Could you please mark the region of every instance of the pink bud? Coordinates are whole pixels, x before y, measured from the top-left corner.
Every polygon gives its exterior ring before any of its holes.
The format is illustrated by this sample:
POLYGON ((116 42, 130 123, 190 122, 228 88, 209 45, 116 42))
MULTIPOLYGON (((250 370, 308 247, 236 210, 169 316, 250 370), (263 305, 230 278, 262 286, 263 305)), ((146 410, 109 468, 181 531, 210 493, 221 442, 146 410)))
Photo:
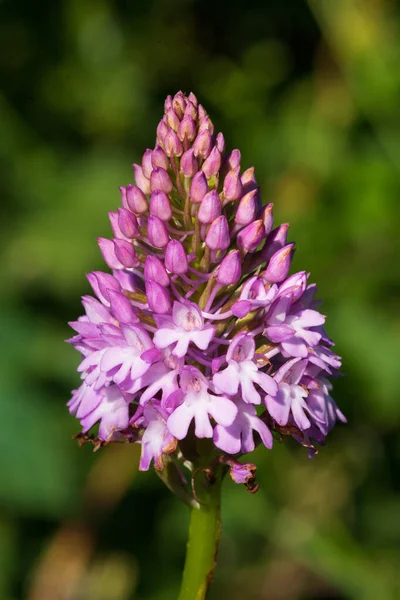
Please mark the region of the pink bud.
POLYGON ((171 180, 166 170, 161 167, 155 167, 151 173, 150 184, 151 191, 161 190, 167 193, 171 192, 173 185, 171 180))
POLYGON ((208 179, 214 176, 218 173, 221 166, 221 155, 218 149, 214 147, 202 166, 202 169, 208 179))
POLYGON ((208 247, 212 250, 224 250, 229 247, 230 243, 230 239, 229 228, 227 220, 225 216, 221 215, 216 219, 211 224, 207 233, 205 242, 208 247))
POLYGON ((161 261, 158 257, 148 255, 145 261, 144 272, 145 280, 151 279, 158 282, 161 286, 167 287, 170 282, 169 277, 163 263, 161 261))
POLYGON ((198 101, 196 96, 191 92, 190 91, 188 98, 188 99, 196 108, 198 105, 198 101))
POLYGON ((223 190, 225 197, 228 201, 238 200, 242 194, 242 184, 240 178, 240 166, 238 166, 233 169, 229 171, 225 178, 224 183, 223 190))
POLYGON ((273 203, 269 203, 263 210, 261 217, 264 223, 264 226, 266 235, 267 235, 271 232, 273 225, 273 213, 272 211, 273 207, 273 203))
POLYGON ((150 192, 150 183, 148 179, 146 178, 144 174, 141 166, 136 164, 133 164, 134 172, 134 176, 136 184, 143 192, 145 194, 149 194, 150 192))
POLYGON ((179 127, 180 121, 178 117, 171 107, 166 113, 167 125, 175 132, 177 132, 179 127))
POLYGON ((165 265, 168 271, 174 274, 182 274, 187 272, 188 268, 188 264, 187 255, 185 250, 182 244, 177 240, 170 240, 166 248, 165 255, 165 265))
POLYGON ((164 139, 164 146, 166 154, 169 157, 180 156, 183 151, 183 147, 181 142, 176 133, 171 129, 167 133, 164 139))
POLYGON ((155 190, 150 197, 150 213, 156 216, 163 221, 168 221, 171 219, 172 215, 171 203, 167 194, 160 190, 155 190))
POLYGON ((196 134, 196 125, 194 120, 189 116, 185 116, 179 125, 178 130, 178 135, 179 139, 183 142, 185 138, 190 142, 194 141, 196 134))
POLYGON ((235 223, 242 226, 247 225, 252 222, 255 218, 257 214, 259 207, 259 199, 257 190, 252 190, 254 191, 249 192, 242 197, 239 203, 235 217, 235 223))
POLYGON ((128 207, 134 214, 138 215, 143 214, 147 211, 148 207, 148 203, 145 195, 139 187, 129 184, 126 188, 126 200, 128 207))
POLYGON ((181 119, 184 113, 186 105, 186 101, 182 92, 178 92, 174 97, 172 101, 172 107, 174 111, 177 115, 179 119, 181 119))
POLYGON ((168 232, 162 220, 156 216, 150 215, 147 222, 147 236, 150 244, 157 248, 163 248, 168 244, 169 238, 168 232))
POLYGON ((189 117, 195 121, 197 120, 197 111, 196 107, 193 103, 188 100, 185 110, 184 115, 184 117, 189 117))
POLYGON ((133 168, 135 175, 135 177, 136 185, 141 189, 144 194, 149 194, 150 192, 150 182, 144 174, 143 171, 142 167, 139 165, 135 164, 134 163, 133 168))
POLYGON ((241 275, 241 262, 240 253, 238 250, 234 250, 225 256, 218 268, 216 278, 217 282, 222 285, 229 285, 237 283, 240 279, 241 275))
POLYGON ((120 262, 120 260, 116 257, 114 245, 113 241, 108 239, 99 237, 97 241, 99 245, 102 256, 107 265, 113 270, 122 269, 124 265, 120 262))
POLYGON ((194 154, 197 158, 198 157, 205 159, 210 154, 212 146, 212 137, 208 129, 203 131, 199 132, 193 144, 194 154))
POLYGON ((199 120, 203 120, 208 114, 207 112, 201 104, 198 105, 198 110, 199 120))
POLYGON ((190 199, 192 203, 200 203, 208 190, 208 186, 206 178, 203 172, 199 170, 194 176, 191 183, 190 192, 190 199))
POLYGON ((157 139, 159 143, 162 143, 167 132, 169 128, 164 120, 161 120, 158 125, 157 128, 157 139))
POLYGON ((220 198, 217 191, 215 189, 205 194, 205 195, 199 207, 198 214, 198 220, 203 224, 208 224, 213 222, 216 218, 220 216, 221 212, 221 203, 220 198))
POLYGON ((170 95, 168 95, 165 100, 164 103, 164 111, 167 112, 171 107, 172 109, 172 96, 170 95))
POLYGON ((152 167, 161 167, 165 169, 167 171, 169 167, 169 163, 168 158, 166 154, 160 145, 157 145, 152 153, 152 167))
POLYGON ((234 148, 228 156, 226 161, 229 167, 229 170, 235 169, 236 167, 240 167, 241 155, 240 150, 234 148))
POLYGON ((95 293, 98 297, 102 303, 108 305, 110 301, 109 294, 109 290, 121 291, 121 287, 118 281, 112 275, 98 271, 96 271, 87 275, 87 278, 95 293))
POLYGON ((249 167, 242 175, 241 181, 243 186, 243 192, 246 193, 252 190, 257 188, 257 185, 256 180, 254 174, 254 167, 249 167))
POLYGON ((146 280, 146 294, 149 306, 152 311, 158 314, 166 314, 170 312, 171 308, 171 303, 170 296, 168 290, 157 282, 152 280, 146 280))
POLYGON ((203 118, 199 118, 199 133, 203 131, 209 131, 210 134, 213 135, 215 130, 214 125, 208 115, 203 118))
POLYGON ((283 247, 273 254, 266 269, 262 275, 263 280, 272 283, 278 283, 282 281, 286 278, 289 271, 293 253, 294 244, 292 243, 283 247))
POLYGON ((138 321, 138 319, 131 303, 122 293, 113 290, 109 290, 110 308, 111 312, 115 319, 121 323, 133 323, 138 321))
POLYGON ((183 153, 180 163, 181 171, 183 172, 184 176, 188 178, 193 177, 198 170, 198 164, 197 160, 194 156, 194 152, 192 148, 183 153))
POLYGON ((263 220, 258 220, 251 223, 246 227, 239 232, 237 237, 237 241, 238 247, 248 252, 254 252, 260 244, 264 238, 265 234, 263 220))
POLYGON ((216 137, 216 146, 221 154, 221 155, 224 154, 225 150, 225 140, 223 135, 220 131, 216 137))
POLYGON ((118 222, 119 228, 121 232, 126 238, 131 239, 135 238, 139 236, 139 229, 138 225, 137 220, 134 214, 128 210, 123 208, 118 208, 118 222))
POLYGON ((282 224, 270 232, 262 249, 261 252, 262 261, 268 262, 274 253, 281 248, 286 245, 287 235, 289 224, 285 223, 286 224, 282 224))
POLYGON ((152 165, 152 151, 151 149, 147 149, 144 153, 142 159, 142 170, 144 175, 148 180, 150 177, 153 166, 152 165))
POLYGON ((122 186, 119 187, 119 188, 121 195, 121 203, 123 207, 128 208, 127 200, 126 195, 126 188, 122 186))
POLYGON ((137 267, 139 263, 138 259, 137 254, 131 242, 123 239, 115 239, 113 240, 115 255, 124 267, 129 268, 137 267))

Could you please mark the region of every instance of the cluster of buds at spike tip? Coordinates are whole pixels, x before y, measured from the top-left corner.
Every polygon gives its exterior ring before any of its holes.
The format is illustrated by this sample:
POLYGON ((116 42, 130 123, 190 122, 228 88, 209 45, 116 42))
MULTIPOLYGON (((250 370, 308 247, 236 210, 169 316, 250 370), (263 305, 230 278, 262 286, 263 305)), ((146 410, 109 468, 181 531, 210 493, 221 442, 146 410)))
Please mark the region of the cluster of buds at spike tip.
POLYGON ((288 224, 273 226, 273 204, 263 205, 252 167, 242 171, 240 150, 226 152, 223 134, 216 134, 213 123, 194 95, 180 93, 166 99, 164 115, 158 126, 155 147, 145 151, 141 164, 133 164, 135 183, 120 188, 122 207, 110 216, 114 239, 98 239, 103 257, 112 273, 95 272, 87 276, 96 297, 82 297, 86 314, 70 325, 77 333, 70 341, 84 357, 78 369, 83 381, 69 402, 69 410, 81 421, 83 436, 96 425, 98 442, 125 441, 141 443, 140 470, 147 470, 153 460, 155 468, 162 471, 171 460, 185 468, 205 463, 201 454, 206 447, 211 466, 223 463, 235 481, 256 490, 254 465, 236 460, 260 444, 271 450, 274 440, 291 436, 313 455, 337 420, 346 421, 330 394, 332 386, 327 378, 337 376, 341 364, 324 329, 325 317, 317 309, 316 286, 308 281, 309 275, 303 271, 289 275, 295 244, 287 242, 288 224))

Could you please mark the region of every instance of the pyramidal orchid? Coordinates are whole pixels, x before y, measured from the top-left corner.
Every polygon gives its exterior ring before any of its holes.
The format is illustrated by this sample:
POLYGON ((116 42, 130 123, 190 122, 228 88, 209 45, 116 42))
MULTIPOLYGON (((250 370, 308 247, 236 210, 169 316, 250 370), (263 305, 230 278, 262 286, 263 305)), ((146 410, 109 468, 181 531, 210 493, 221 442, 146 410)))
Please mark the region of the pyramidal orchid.
POLYGON ((158 126, 154 148, 146 150, 140 164, 133 164, 134 182, 120 188, 122 204, 117 213, 109 213, 113 238, 97 240, 109 272, 93 272, 87 277, 95 295, 83 297, 85 315, 70 324, 76 334, 69 341, 83 356, 78 370, 83 381, 68 403, 70 412, 78 418, 82 426, 81 441, 93 441, 97 447, 116 441, 141 444, 140 471, 154 467, 166 484, 192 507, 190 538, 180 599, 204 598, 213 571, 219 528, 220 487, 223 476, 229 472, 232 480, 256 492, 256 466, 244 456, 261 444, 270 452, 274 443, 290 436, 313 456, 337 420, 346 421, 332 397, 330 378, 336 378, 341 363, 324 329, 325 317, 318 310, 315 285, 308 282, 309 275, 303 271, 289 275, 295 245, 287 241, 288 224, 273 226, 273 204, 263 205, 253 168, 242 170, 240 150, 226 151, 223 134, 216 133, 210 117, 194 95, 180 93, 166 99, 164 114, 158 126))

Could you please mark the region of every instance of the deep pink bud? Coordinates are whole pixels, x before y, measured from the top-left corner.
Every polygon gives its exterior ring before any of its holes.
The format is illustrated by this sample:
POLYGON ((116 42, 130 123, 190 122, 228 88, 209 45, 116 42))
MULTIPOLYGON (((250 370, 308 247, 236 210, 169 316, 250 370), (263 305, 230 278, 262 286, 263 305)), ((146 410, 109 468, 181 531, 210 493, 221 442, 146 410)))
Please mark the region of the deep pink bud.
POLYGON ((237 238, 237 243, 238 247, 248 252, 254 252, 257 248, 265 236, 264 224, 262 220, 253 221, 253 222, 239 232, 237 238))
POLYGON ((223 135, 220 131, 216 137, 216 146, 221 154, 221 155, 224 154, 225 150, 225 140, 223 135))
POLYGON ((111 269, 116 270, 123 268, 123 264, 119 261, 115 254, 115 250, 113 241, 108 239, 99 237, 97 240, 100 248, 101 253, 105 262, 111 269))
POLYGON ((169 163, 168 158, 162 147, 158 144, 153 151, 152 154, 152 167, 161 167, 165 169, 167 171, 169 167, 169 163))
POLYGON ((131 239, 138 237, 140 232, 139 231, 137 220, 134 214, 128 210, 124 208, 118 208, 118 222, 119 228, 121 232, 126 238, 131 239))
POLYGON ((148 209, 148 203, 145 195, 141 189, 135 185, 129 184, 126 188, 126 199, 128 207, 134 214, 139 215, 145 213, 148 209))
POLYGON ((174 274, 182 274, 187 272, 188 268, 188 264, 187 255, 182 243, 177 240, 170 240, 166 248, 165 255, 165 265, 167 270, 174 274))
POLYGON ((239 250, 234 250, 225 256, 218 268, 216 278, 217 282, 222 285, 229 285, 237 283, 240 279, 241 275, 241 259, 239 250))
POLYGON ((240 166, 238 166, 233 169, 229 171, 225 178, 224 182, 223 191, 226 199, 230 201, 237 200, 241 197, 242 193, 242 184, 240 178, 240 166))
POLYGON ((180 156, 183 151, 183 147, 181 142, 176 133, 171 129, 167 133, 164 139, 164 145, 165 151, 168 157, 180 156))
POLYGON ((193 177, 198 170, 198 164, 197 160, 194 156, 194 151, 192 148, 183 153, 181 158, 180 165, 181 171, 183 172, 184 176, 188 178, 193 177))
POLYGON ((192 203, 200 203, 208 190, 208 186, 206 178, 202 171, 198 171, 194 176, 191 183, 190 192, 190 199, 192 203))
POLYGON ((211 135, 213 135, 215 130, 214 125, 211 120, 207 115, 206 117, 200 120, 198 132, 200 133, 204 131, 208 131, 211 135))
POLYGON ((186 138, 190 143, 194 140, 196 136, 196 125, 194 120, 189 116, 185 116, 179 125, 178 130, 178 135, 179 139, 183 142, 186 138))
POLYGON ((262 260, 266 262, 270 259, 275 252, 281 248, 286 245, 287 235, 289 225, 290 224, 286 223, 279 226, 270 232, 262 249, 261 254, 262 260))
POLYGON ((241 180, 243 187, 243 192, 246 193, 252 190, 257 188, 257 183, 254 174, 254 167, 249 167, 242 175, 241 180))
POLYGON ((132 304, 129 299, 125 297, 122 293, 113 290, 109 290, 109 294, 110 306, 111 312, 115 319, 121 323, 134 323, 138 321, 138 319, 133 308, 132 304))
POLYGON ((241 155, 241 151, 237 149, 233 149, 227 158, 228 169, 231 170, 237 168, 235 167, 240 167, 241 155))
POLYGON ((172 216, 171 202, 167 194, 161 190, 156 190, 151 193, 150 199, 150 213, 156 216, 163 221, 169 221, 172 216))
POLYGON ((151 191, 161 190, 167 193, 171 192, 173 185, 171 180, 166 170, 161 167, 157 167, 152 170, 150 181, 150 185, 151 191))
POLYGON ((201 104, 198 105, 198 110, 199 120, 203 120, 208 114, 207 112, 201 104))
POLYGON ((122 186, 119 187, 119 188, 121 195, 121 203, 124 208, 128 208, 128 205, 126 195, 126 188, 122 186))
POLYGON ((144 153, 142 159, 142 169, 144 176, 148 179, 150 179, 151 172, 153 168, 152 161, 152 151, 151 149, 147 149, 144 153))
POLYGON ((238 205, 237 211, 235 217, 235 223, 243 226, 247 225, 253 221, 256 217, 259 207, 259 199, 257 190, 253 190, 249 192, 242 197, 238 205))
POLYGON ((177 115, 179 119, 181 119, 184 113, 186 105, 186 101, 182 92, 178 92, 174 97, 172 101, 172 107, 174 111, 177 115))
POLYGON ((167 244, 169 240, 168 232, 163 221, 156 216, 150 215, 147 222, 147 236, 149 241, 152 246, 159 248, 164 248, 167 244))
POLYGON ((171 303, 170 296, 168 290, 157 282, 152 280, 146 280, 146 294, 149 306, 152 311, 159 314, 165 314, 170 312, 171 308, 171 303))
POLYGON ((214 176, 218 173, 221 166, 221 155, 219 150, 215 146, 201 167, 208 180, 213 176, 214 176))
POLYGON ((172 109, 172 96, 170 95, 168 95, 165 100, 164 103, 164 111, 167 112, 171 107, 172 109))
POLYGON ((206 236, 206 245, 212 250, 223 250, 229 247, 230 241, 229 226, 226 218, 223 214, 213 221, 213 222, 210 226, 206 236))
POLYGON ((261 217, 264 223, 264 226, 266 235, 267 235, 271 232, 273 225, 273 203, 270 203, 263 209, 261 217))
POLYGON ((221 212, 221 201, 217 191, 215 189, 206 193, 199 207, 198 214, 197 216, 199 221, 204 224, 209 224, 213 222, 216 218, 220 216, 221 212))
POLYGON ((132 268, 138 266, 139 262, 136 252, 131 242, 123 239, 115 239, 113 240, 115 255, 116 257, 124 267, 128 268, 132 268))
POLYGON ((197 117, 197 111, 196 107, 193 103, 188 100, 185 110, 184 115, 184 117, 189 117, 196 121, 197 117))
POLYGON ((87 274, 88 280, 95 293, 101 301, 101 302, 105 304, 109 304, 110 300, 109 295, 109 290, 121 291, 121 287, 118 281, 110 274, 98 271, 87 274))
POLYGON ((196 107, 198 106, 198 102, 197 98, 192 91, 191 93, 190 91, 188 98, 189 101, 196 107))
POLYGON ((158 125, 157 128, 157 137, 158 141, 162 143, 166 134, 168 131, 168 126, 164 120, 161 120, 158 125))
POLYGON ((270 260, 266 269, 262 275, 263 280, 272 283, 278 283, 283 281, 287 277, 291 263, 294 245, 293 243, 292 243, 285 246, 274 253, 270 260))
POLYGON ((167 125, 175 132, 177 132, 180 122, 179 118, 173 110, 171 107, 166 113, 167 125))
POLYGON ((169 277, 162 261, 157 257, 152 256, 148 255, 145 261, 144 271, 144 275, 146 280, 150 279, 158 282, 161 286, 167 287, 170 282, 169 277))
POLYGON ((205 159, 210 154, 212 146, 212 137, 208 129, 203 131, 199 132, 193 144, 194 153, 196 157, 199 157, 205 159))
POLYGON ((150 192, 150 181, 146 178, 144 174, 141 166, 136 164, 133 164, 134 174, 135 181, 137 186, 142 190, 144 194, 149 194, 150 192))

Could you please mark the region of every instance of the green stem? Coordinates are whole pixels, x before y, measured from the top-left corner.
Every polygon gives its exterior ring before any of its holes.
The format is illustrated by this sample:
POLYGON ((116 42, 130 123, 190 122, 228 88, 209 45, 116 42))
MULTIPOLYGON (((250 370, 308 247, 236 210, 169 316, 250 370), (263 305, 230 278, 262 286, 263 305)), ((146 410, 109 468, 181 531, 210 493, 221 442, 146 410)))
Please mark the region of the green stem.
POLYGON ((221 526, 220 521, 220 495, 222 479, 222 472, 218 469, 215 480, 209 481, 204 472, 200 472, 196 478, 196 492, 200 504, 199 508, 193 507, 191 511, 187 552, 179 600, 201 600, 205 599, 213 578, 214 570, 216 565, 221 526))

